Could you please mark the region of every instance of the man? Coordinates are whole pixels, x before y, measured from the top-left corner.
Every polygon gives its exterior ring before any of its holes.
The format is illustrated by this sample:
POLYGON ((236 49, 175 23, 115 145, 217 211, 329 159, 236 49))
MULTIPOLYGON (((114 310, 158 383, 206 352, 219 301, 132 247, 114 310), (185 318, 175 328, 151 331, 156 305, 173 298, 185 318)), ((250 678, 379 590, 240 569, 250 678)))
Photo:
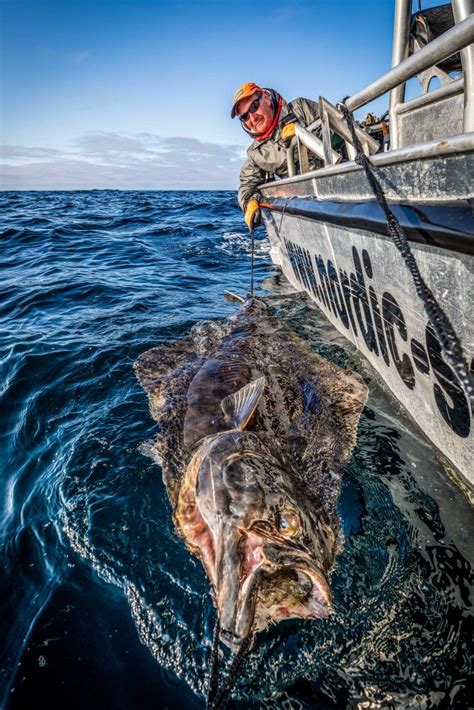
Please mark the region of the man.
POLYGON ((295 134, 295 121, 299 121, 305 127, 319 118, 319 103, 303 98, 298 98, 287 104, 276 91, 260 87, 252 82, 247 82, 238 89, 233 97, 231 117, 238 117, 245 132, 252 137, 253 141, 247 151, 247 159, 240 172, 240 186, 238 194, 239 205, 245 214, 245 222, 251 231, 260 219, 259 202, 262 198, 257 188, 271 176, 287 177, 288 173, 286 155, 287 144, 295 134))

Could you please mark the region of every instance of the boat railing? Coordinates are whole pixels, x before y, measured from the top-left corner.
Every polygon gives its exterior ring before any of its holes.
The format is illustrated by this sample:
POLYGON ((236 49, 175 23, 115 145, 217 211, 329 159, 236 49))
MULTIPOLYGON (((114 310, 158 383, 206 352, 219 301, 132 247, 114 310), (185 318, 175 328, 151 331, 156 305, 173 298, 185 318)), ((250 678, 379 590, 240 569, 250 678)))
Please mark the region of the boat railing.
MULTIPOLYGON (((347 99, 345 103, 350 111, 358 109, 390 91, 390 150, 440 138, 474 131, 474 27, 473 0, 453 0, 452 5, 455 25, 409 56, 402 59, 408 51, 408 33, 410 21, 411 0, 396 0, 395 27, 392 57, 393 67, 380 77, 347 99), (441 87, 404 102, 405 85, 408 80, 436 67, 440 62, 461 51, 462 75, 455 78, 448 77, 441 87)), ((324 166, 334 165, 342 160, 341 155, 332 148, 331 141, 332 133, 339 135, 344 141, 346 154, 349 160, 354 160, 355 151, 347 125, 340 111, 323 97, 319 97, 320 118, 305 129, 297 123, 296 134, 287 151, 288 176, 296 176, 295 151, 298 151, 300 173, 309 172, 308 151, 316 156, 324 166)), ((380 151, 380 144, 358 126, 357 132, 366 156, 380 151)), ((424 76, 426 92, 429 83, 424 76)))

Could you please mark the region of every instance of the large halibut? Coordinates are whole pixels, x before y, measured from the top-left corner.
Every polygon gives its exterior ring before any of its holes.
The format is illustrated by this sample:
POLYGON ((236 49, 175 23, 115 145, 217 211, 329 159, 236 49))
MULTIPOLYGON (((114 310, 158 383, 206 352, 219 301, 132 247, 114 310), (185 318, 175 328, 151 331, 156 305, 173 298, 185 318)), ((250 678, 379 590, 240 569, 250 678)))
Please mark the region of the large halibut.
POLYGON ((331 607, 330 574, 339 543, 337 511, 341 468, 348 462, 355 442, 359 418, 367 397, 367 389, 360 376, 340 368, 312 352, 307 345, 274 316, 263 299, 251 298, 223 324, 207 323, 196 326, 188 338, 172 345, 154 348, 141 355, 135 364, 136 375, 148 394, 151 412, 161 427, 151 453, 159 461, 174 513, 175 523, 188 548, 201 559, 211 583, 223 638, 232 646, 271 623, 288 617, 325 618, 331 607))

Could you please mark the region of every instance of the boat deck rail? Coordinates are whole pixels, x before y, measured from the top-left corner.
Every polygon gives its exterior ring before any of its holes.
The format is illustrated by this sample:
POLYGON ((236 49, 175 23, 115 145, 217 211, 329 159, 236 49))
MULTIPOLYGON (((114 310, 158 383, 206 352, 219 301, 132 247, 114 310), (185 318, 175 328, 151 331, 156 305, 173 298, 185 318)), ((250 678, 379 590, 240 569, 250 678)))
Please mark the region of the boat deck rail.
MULTIPOLYGON (((410 17, 411 0, 397 0, 395 10, 395 26, 392 57, 392 68, 380 77, 344 101, 349 111, 355 111, 390 91, 390 149, 386 155, 398 160, 402 157, 397 150, 463 134, 467 135, 469 144, 473 141, 474 119, 474 0, 453 0, 452 5, 455 24, 441 35, 407 57, 410 17), (463 71, 454 78, 445 73, 440 88, 429 91, 431 76, 439 77, 438 65, 457 52, 461 53, 463 71), (404 101, 406 82, 416 76, 419 80, 424 93, 408 101, 404 101)), ((342 156, 332 148, 332 134, 335 133, 343 139, 347 158, 352 162, 355 157, 355 150, 349 130, 341 112, 324 97, 319 97, 320 118, 306 129, 297 123, 296 133, 287 151, 287 166, 290 179, 297 175, 295 153, 298 152, 299 174, 308 174, 310 170, 309 152, 316 156, 326 169, 341 163, 342 156)), ((357 127, 357 134, 367 157, 380 152, 380 144, 362 128, 357 127)))

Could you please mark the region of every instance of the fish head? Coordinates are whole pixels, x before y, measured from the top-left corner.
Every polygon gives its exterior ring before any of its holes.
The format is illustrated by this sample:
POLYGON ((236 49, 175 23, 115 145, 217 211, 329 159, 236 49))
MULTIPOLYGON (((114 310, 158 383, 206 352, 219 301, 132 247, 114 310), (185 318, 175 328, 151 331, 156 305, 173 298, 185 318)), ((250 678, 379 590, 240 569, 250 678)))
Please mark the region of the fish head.
POLYGON ((188 497, 188 508, 181 506, 181 517, 178 521, 185 537, 202 560, 213 585, 223 639, 230 645, 237 645, 252 632, 265 629, 269 624, 288 618, 326 618, 331 607, 331 596, 327 575, 334 558, 336 536, 321 505, 295 470, 267 450, 259 453, 254 447, 246 448, 247 434, 240 432, 229 432, 214 438, 207 450, 200 452, 195 461, 193 497, 188 497))

